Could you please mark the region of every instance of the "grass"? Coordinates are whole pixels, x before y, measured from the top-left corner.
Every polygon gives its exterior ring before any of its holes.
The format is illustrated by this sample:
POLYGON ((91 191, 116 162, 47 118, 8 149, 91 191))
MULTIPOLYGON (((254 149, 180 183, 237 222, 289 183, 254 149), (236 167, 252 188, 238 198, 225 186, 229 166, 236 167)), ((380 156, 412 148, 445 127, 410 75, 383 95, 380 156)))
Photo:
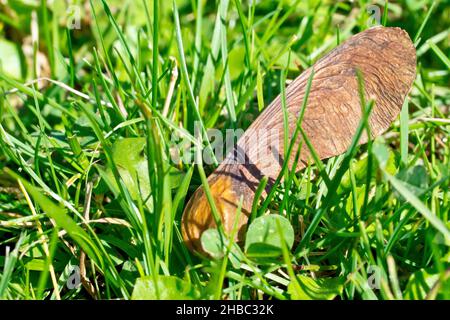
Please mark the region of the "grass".
MULTIPOLYGON (((189 252, 181 240, 180 221, 187 199, 214 169, 221 159, 199 165, 171 160, 171 150, 181 138, 207 154, 213 147, 207 136, 208 128, 228 129, 247 128, 276 95, 284 92, 284 85, 336 45, 367 27, 369 2, 283 1, 174 1, 70 1, 74 7, 47 0, 0 6, 0 73, 0 299, 126 299, 133 298, 270 299, 450 299, 450 223, 450 134, 449 110, 450 96, 450 13, 447 1, 374 1, 380 8, 382 25, 403 27, 417 46, 417 78, 398 119, 382 137, 359 148, 355 142, 344 155, 323 161, 317 158, 303 172, 291 172, 286 166, 266 200, 257 202, 267 180, 262 179, 252 211, 251 224, 269 212, 282 215, 293 228, 294 246, 284 244, 280 222, 272 225, 281 244, 279 257, 259 258, 228 240, 221 230, 207 234, 215 258, 205 259, 189 252), (66 13, 77 7, 81 15, 78 22, 66 13), (79 29, 68 28, 74 21, 79 23, 79 29), (200 122, 199 135, 195 131, 194 122, 200 122)), ((296 133, 305 139, 304 148, 312 148, 299 123, 296 133)), ((373 104, 360 95, 367 117, 373 104)), ((367 118, 361 119, 358 135, 367 130, 367 118)))

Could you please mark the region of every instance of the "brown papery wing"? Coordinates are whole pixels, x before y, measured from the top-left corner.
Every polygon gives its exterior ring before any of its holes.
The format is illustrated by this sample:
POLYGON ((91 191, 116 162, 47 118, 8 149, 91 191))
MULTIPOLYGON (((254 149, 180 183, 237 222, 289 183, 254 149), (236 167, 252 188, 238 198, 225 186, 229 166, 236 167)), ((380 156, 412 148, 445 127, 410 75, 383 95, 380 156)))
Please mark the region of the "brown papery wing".
MULTIPOLYGON (((320 59, 314 65, 314 76, 302 125, 308 137, 321 159, 338 155, 346 151, 350 144, 361 119, 362 112, 355 70, 359 69, 363 75, 366 100, 372 99, 376 102, 369 120, 373 138, 386 130, 397 116, 415 78, 416 56, 414 47, 407 33, 399 28, 376 27, 355 35, 320 59)), ((278 96, 263 112, 247 130, 239 142, 249 161, 255 164, 262 174, 276 179, 283 163, 284 147, 283 139, 284 133, 283 115, 280 96, 278 96), (262 128, 270 131, 271 141, 278 141, 279 150, 260 150, 271 147, 268 145, 251 143, 258 140, 262 128), (260 156, 267 153, 267 157, 260 156)), ((299 115, 311 69, 311 67, 298 77, 286 88, 286 101, 289 117, 289 131, 292 136, 299 115)), ((297 169, 301 170, 309 159, 309 149, 303 144, 297 169)), ((368 142, 366 136, 361 139, 360 143, 368 142)), ((296 150, 291 155, 291 163, 296 150)))

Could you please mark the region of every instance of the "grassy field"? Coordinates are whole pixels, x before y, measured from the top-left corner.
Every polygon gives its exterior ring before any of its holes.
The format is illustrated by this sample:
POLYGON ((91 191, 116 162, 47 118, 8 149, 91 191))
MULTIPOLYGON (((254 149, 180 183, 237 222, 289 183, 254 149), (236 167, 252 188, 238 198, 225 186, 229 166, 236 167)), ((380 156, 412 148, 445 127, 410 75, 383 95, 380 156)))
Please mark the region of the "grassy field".
POLYGON ((0 299, 279 299, 450 299, 450 119, 450 1, 319 1, 252 1, 230 0, 207 1, 75 0, 66 1, 8 0, 0 6, 0 299), (171 161, 171 151, 181 137, 205 147, 209 142, 196 140, 194 122, 201 123, 200 131, 247 128, 288 82, 345 39, 377 23, 406 29, 417 48, 417 78, 398 119, 383 136, 354 150, 351 159, 341 156, 317 163, 298 173, 290 172, 267 204, 254 207, 257 216, 266 219, 268 213, 283 215, 286 234, 275 232, 281 250, 259 259, 234 243, 218 249, 216 233, 211 232, 204 245, 214 258, 203 258, 188 251, 181 238, 180 221, 187 199, 217 165, 200 165, 171 161), (287 245, 286 237, 293 237, 292 245, 287 245))

